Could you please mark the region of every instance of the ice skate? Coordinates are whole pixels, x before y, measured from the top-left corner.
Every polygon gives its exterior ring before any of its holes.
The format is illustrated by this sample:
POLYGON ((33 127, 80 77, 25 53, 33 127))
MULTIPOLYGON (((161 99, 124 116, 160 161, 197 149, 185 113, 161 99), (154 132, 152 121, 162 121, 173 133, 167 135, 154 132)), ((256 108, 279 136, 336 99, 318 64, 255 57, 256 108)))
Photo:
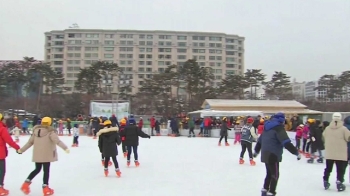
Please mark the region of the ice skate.
POLYGON ((221 146, 221 143, 219 141, 218 146, 221 146))
POLYGON ((71 136, 71 134, 68 134, 68 136, 71 136))
POLYGON ((23 183, 21 187, 21 191, 26 195, 28 195, 30 192, 30 186, 31 182, 27 182, 27 181, 23 183))
POLYGON ((266 196, 267 192, 267 190, 266 189, 262 189, 261 192, 261 196, 266 196))
POLYGON ((311 158, 307 160, 307 163, 314 163, 314 158, 311 158))
POLYGON ((79 145, 77 144, 75 144, 75 147, 79 147, 79 145))
POLYGON ((128 159, 127 164, 128 168, 130 165, 130 161, 128 159))
POLYGON ((104 172, 105 177, 107 177, 109 173, 108 169, 106 168, 105 167, 104 172))
POLYGON ((228 144, 226 141, 225 146, 230 146, 229 143, 228 144))
POLYGON ((136 160, 134 162, 136 167, 139 167, 140 163, 136 160))
POLYGON ((127 156, 127 152, 122 153, 124 154, 124 158, 128 157, 127 156))
POLYGON ((46 185, 43 187, 43 192, 44 196, 50 196, 54 194, 54 190, 50 188, 46 185))
POLYGON ((268 196, 275 196, 277 194, 274 194, 270 192, 269 192, 265 195, 268 196))
POLYGON ((191 138, 191 135, 188 135, 188 138, 191 138))
POLYGON ((72 147, 77 147, 76 144, 72 144, 72 147))
POLYGON ((325 190, 328 190, 330 186, 330 183, 326 181, 324 181, 324 186, 325 190))
POLYGON ((161 134, 159 133, 157 133, 156 136, 161 136, 161 134))
POLYGON ((338 181, 336 182, 337 186, 337 190, 340 192, 341 191, 345 191, 346 187, 345 186, 342 182, 338 181))
POLYGON ((194 133, 192 136, 193 138, 196 137, 194 133))
POLYGON ((253 166, 257 165, 256 164, 256 163, 252 158, 250 161, 250 165, 253 166))
POLYGON ((121 177, 121 173, 119 169, 116 169, 116 173, 117 177, 121 177))
POLYGON ((317 160, 318 163, 323 163, 323 158, 320 158, 318 159, 317 160))
POLYGON ((93 139, 97 139, 96 135, 95 137, 94 135, 93 139))
POLYGON ((244 164, 244 162, 243 158, 240 158, 239 163, 240 164, 244 164))
POLYGON ((9 195, 9 190, 5 189, 3 188, 5 187, 0 187, 0 194, 1 196, 5 196, 9 195))

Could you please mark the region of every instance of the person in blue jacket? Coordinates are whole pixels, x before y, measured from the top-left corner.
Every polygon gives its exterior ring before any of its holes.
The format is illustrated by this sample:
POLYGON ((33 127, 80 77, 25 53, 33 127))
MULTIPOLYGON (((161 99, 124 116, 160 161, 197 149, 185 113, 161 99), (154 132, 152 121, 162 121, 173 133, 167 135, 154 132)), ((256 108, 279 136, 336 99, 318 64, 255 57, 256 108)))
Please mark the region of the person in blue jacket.
POLYGON ((28 120, 26 117, 22 122, 22 128, 23 134, 27 134, 28 133, 29 134, 28 128, 29 124, 28 120))
POLYGON ((203 135, 204 125, 204 120, 202 117, 200 120, 201 124, 200 125, 200 133, 197 135, 203 135))
MULTIPOLYGON (((344 120, 344 125, 350 132, 350 116, 347 116, 344 120)), ((350 141, 348 144, 348 163, 350 166, 350 141)))
POLYGON ((255 148, 254 158, 259 154, 261 150, 261 162, 265 163, 266 171, 266 175, 262 191, 262 196, 272 196, 276 195, 276 190, 279 177, 279 164, 282 160, 283 148, 285 148, 291 153, 297 156, 297 160, 300 160, 301 156, 298 152, 297 148, 293 145, 285 129, 284 125, 285 121, 285 114, 280 112, 274 115, 269 121, 265 121, 264 130, 262 134, 259 138, 255 148))

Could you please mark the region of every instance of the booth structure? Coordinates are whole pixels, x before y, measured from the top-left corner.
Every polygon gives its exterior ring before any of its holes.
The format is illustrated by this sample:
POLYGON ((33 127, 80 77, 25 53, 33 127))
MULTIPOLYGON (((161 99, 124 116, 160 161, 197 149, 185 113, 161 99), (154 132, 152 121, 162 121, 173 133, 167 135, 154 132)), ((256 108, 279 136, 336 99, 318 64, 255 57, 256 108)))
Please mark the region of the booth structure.
POLYGON ((241 100, 219 99, 206 99, 202 105, 202 109, 207 109, 223 111, 262 111, 265 115, 269 115, 274 114, 278 112, 284 112, 287 116, 298 115, 310 115, 315 116, 313 115, 321 116, 323 112, 313 110, 309 110, 306 105, 300 103, 294 100, 241 100))

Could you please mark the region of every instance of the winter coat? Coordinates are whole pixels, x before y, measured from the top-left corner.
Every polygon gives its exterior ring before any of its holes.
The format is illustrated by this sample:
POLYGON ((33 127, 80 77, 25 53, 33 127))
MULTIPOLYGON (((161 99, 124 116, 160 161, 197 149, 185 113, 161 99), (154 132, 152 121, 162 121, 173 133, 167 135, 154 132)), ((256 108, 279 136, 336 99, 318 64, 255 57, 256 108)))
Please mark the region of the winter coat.
POLYGON ((13 148, 17 150, 21 148, 14 142, 12 138, 8 132, 8 129, 5 124, 1 121, 0 122, 0 159, 5 159, 7 157, 8 153, 8 149, 6 144, 7 144, 13 148))
POLYGON ((138 128, 142 129, 143 125, 143 119, 140 119, 138 123, 138 128))
POLYGON ((276 119, 273 119, 266 122, 265 123, 264 131, 260 137, 258 139, 258 144, 261 145, 261 162, 266 163, 270 163, 281 162, 282 160, 283 149, 286 144, 291 142, 291 141, 285 129, 284 125, 280 120, 276 119))
MULTIPOLYGON (((156 131, 160 131, 160 122, 157 120, 156 119, 155 125, 155 129, 156 131)), ((142 129, 141 128, 141 130, 142 130, 142 129)))
POLYGON ((170 128, 173 130, 177 130, 179 126, 178 122, 176 118, 172 118, 170 124, 170 128))
MULTIPOLYGON (((124 131, 126 125, 121 125, 119 131, 119 135, 121 136, 124 131)), ((123 137, 121 137, 121 141, 125 141, 125 136, 123 137)))
POLYGON ((155 126, 155 123, 156 121, 154 117, 151 117, 150 122, 151 129, 152 128, 156 127, 155 126))
POLYGON ((194 120, 189 120, 188 123, 189 128, 195 128, 195 125, 194 120))
POLYGON ((316 150, 324 150, 324 144, 322 138, 322 130, 319 126, 319 124, 312 124, 310 127, 310 132, 309 132, 311 144, 311 152, 313 153, 318 151, 316 150), (316 141, 312 141, 312 136, 315 140, 316 141))
POLYGON ((344 127, 342 122, 338 122, 337 124, 333 121, 332 121, 329 126, 325 129, 323 133, 323 137, 325 142, 325 157, 326 159, 343 161, 347 161, 348 159, 348 142, 350 142, 350 132, 345 126, 344 127))
POLYGON ((33 118, 32 125, 33 127, 38 124, 39 118, 36 114, 33 118))
POLYGON ((207 118, 204 119, 204 126, 206 127, 210 127, 212 123, 212 120, 211 119, 207 117, 207 118))
POLYGON ((97 130, 95 131, 99 130, 100 124, 100 119, 96 117, 95 116, 92 120, 92 125, 93 129, 97 130))
POLYGON ((260 124, 258 127, 258 134, 261 135, 263 133, 264 129, 264 124, 260 124))
POLYGON ((303 139, 309 139, 309 126, 307 125, 305 125, 303 129, 303 139))
POLYGON ((11 127, 15 126, 15 122, 14 118, 11 117, 11 118, 6 119, 6 126, 9 128, 13 128, 11 127))
POLYGON ((112 127, 108 128, 104 128, 100 130, 99 131, 96 135, 99 137, 98 142, 98 146, 100 150, 104 157, 114 157, 118 155, 118 150, 117 145, 120 145, 121 143, 121 139, 118 132, 119 128, 117 127, 112 127))
POLYGON ((28 128, 29 123, 27 119, 24 119, 22 122, 22 128, 28 128))
POLYGON ((23 153, 27 150, 32 146, 33 146, 33 155, 32 161, 38 163, 53 162, 58 161, 58 157, 57 152, 56 145, 63 149, 64 150, 68 149, 66 145, 60 140, 58 136, 55 132, 54 128, 50 126, 36 125, 33 129, 33 133, 26 144, 20 149, 23 153))
POLYGON ((304 127, 298 126, 296 129, 296 139, 301 139, 303 137, 303 133, 304 127))
POLYGON ((204 128, 204 121, 202 121, 200 125, 200 128, 204 128))
POLYGON ((135 125, 127 125, 124 130, 124 131, 120 133, 121 138, 122 137, 125 137, 125 141, 124 142, 125 146, 138 146, 139 144, 139 137, 146 138, 150 138, 150 136, 145 133, 141 130, 135 125))
POLYGON ((228 129, 227 123, 222 123, 221 125, 220 136, 225 137, 223 136, 228 136, 228 130, 232 130, 229 128, 228 129))
POLYGON ((69 120, 67 120, 67 124, 65 125, 67 125, 67 129, 71 129, 72 128, 71 121, 69 120))

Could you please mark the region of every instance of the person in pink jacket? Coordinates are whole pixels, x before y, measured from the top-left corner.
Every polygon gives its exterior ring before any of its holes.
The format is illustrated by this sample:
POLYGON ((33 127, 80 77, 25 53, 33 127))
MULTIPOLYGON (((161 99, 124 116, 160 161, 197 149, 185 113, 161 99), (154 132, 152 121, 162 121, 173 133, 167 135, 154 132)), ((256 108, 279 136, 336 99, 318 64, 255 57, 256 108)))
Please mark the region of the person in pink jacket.
POLYGON ((301 124, 296 128, 296 135, 295 139, 296 141, 296 148, 297 148, 299 152, 301 152, 300 148, 301 140, 303 136, 304 126, 305 125, 301 124))
POLYGON ((304 126, 303 133, 302 138, 303 136, 303 145, 302 150, 304 154, 305 152, 305 154, 309 159, 308 155, 309 157, 309 152, 310 142, 308 142, 310 129, 309 128, 309 124, 313 122, 311 121, 315 119, 308 119, 306 125, 304 126))

